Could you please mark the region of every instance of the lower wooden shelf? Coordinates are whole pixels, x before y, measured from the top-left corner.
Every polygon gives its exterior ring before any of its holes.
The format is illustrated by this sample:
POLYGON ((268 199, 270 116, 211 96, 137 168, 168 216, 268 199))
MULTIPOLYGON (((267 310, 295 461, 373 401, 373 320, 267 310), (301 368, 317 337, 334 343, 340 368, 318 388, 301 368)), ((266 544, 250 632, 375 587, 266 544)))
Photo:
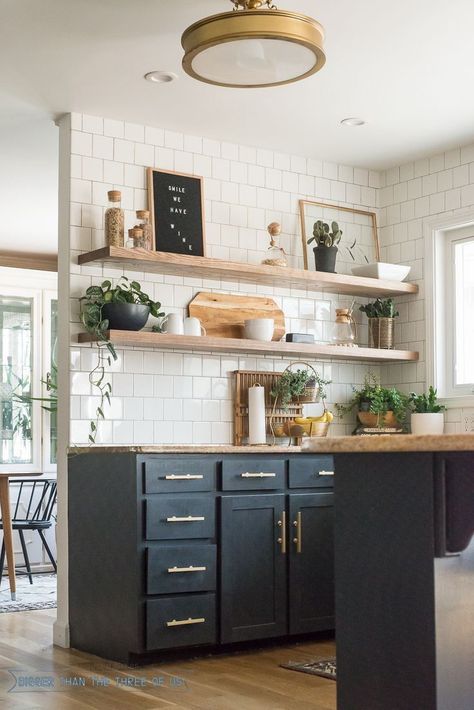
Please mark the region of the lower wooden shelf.
MULTIPOLYGON (((130 331, 112 330, 107 332, 110 340, 115 346, 126 346, 161 349, 175 349, 202 352, 235 353, 245 353, 265 355, 276 355, 284 357, 304 357, 310 359, 333 359, 376 362, 415 361, 419 360, 419 353, 414 351, 394 350, 386 350, 361 347, 353 348, 341 346, 290 343, 279 341, 264 342, 245 339, 223 338, 204 336, 191 336, 164 334, 147 331, 130 331)), ((78 343, 90 343, 97 340, 88 333, 79 333, 78 338, 78 343)))

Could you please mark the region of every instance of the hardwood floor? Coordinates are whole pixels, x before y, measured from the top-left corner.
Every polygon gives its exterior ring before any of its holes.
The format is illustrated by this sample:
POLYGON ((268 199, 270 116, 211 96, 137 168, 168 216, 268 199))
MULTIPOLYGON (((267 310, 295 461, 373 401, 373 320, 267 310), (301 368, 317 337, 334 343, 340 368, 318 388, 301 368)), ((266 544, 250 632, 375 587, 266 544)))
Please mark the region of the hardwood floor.
POLYGON ((55 616, 55 609, 29 612, 0 614, 0 709, 59 710, 79 710, 83 708, 122 710, 152 710, 166 708, 175 710, 336 710, 336 685, 333 681, 280 668, 278 664, 292 660, 306 660, 334 655, 334 643, 328 641, 293 644, 237 654, 165 663, 134 669, 73 650, 57 648, 52 645, 52 627, 55 616), (54 682, 54 688, 18 687, 24 677, 29 677, 30 684, 42 678, 46 684, 54 682), (96 685, 99 680, 110 683, 107 687, 96 685), (67 685, 75 682, 80 685, 67 685))

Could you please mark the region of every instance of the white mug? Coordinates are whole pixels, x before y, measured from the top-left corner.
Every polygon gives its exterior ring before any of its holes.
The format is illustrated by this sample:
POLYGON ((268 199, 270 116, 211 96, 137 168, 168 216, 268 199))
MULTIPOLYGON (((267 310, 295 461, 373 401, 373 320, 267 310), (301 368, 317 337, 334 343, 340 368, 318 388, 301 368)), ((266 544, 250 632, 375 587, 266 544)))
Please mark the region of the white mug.
POLYGON ((186 317, 184 320, 184 335, 197 336, 206 335, 206 331, 197 317, 186 317))
POLYGON ((170 334, 175 334, 184 335, 184 328, 183 317, 179 314, 172 313, 167 315, 162 324, 162 332, 170 334))
POLYGON ((244 334, 245 338, 261 341, 271 341, 274 333, 274 319, 268 318, 257 318, 253 319, 244 320, 244 334))

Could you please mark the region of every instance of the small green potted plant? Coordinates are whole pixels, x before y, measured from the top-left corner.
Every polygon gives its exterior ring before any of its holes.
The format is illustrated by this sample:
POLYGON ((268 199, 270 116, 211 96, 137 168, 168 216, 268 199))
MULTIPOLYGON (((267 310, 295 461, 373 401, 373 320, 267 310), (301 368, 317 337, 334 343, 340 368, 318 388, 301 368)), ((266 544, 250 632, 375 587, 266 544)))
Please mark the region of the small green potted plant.
MULTIPOLYGON (((109 337, 108 330, 139 330, 144 327, 150 315, 160 320, 164 317, 164 313, 160 312, 161 304, 150 299, 149 295, 142 291, 139 283, 135 281, 130 281, 123 275, 114 288, 109 280, 104 280, 100 286, 91 286, 86 291, 86 295, 80 299, 81 305, 81 319, 85 329, 95 338, 97 345, 97 362, 89 374, 89 380, 92 386, 98 391, 99 401, 94 418, 90 423, 90 429, 88 438, 90 443, 95 444, 99 422, 105 418, 104 409, 106 403, 110 404, 112 389, 110 382, 106 378, 106 366, 111 364, 112 359, 117 360, 115 348, 109 337)), ((152 327, 154 331, 160 331, 159 324, 152 327)))
POLYGON ((330 384, 332 380, 325 380, 315 371, 311 372, 306 369, 300 369, 293 371, 287 369, 278 380, 271 392, 272 397, 280 404, 282 408, 287 409, 291 402, 295 402, 300 404, 306 402, 312 402, 318 399, 326 399, 326 395, 325 386, 330 384))
POLYGON ((409 400, 408 396, 401 392, 396 387, 386 388, 381 386, 378 378, 372 374, 368 374, 364 379, 363 386, 359 388, 353 387, 353 396, 347 404, 336 404, 336 409, 340 418, 356 409, 359 422, 365 427, 376 428, 384 427, 403 428, 405 424, 409 400))
POLYGON ((108 329, 119 330, 130 330, 137 331, 142 329, 146 324, 150 314, 156 318, 162 318, 165 314, 160 312, 161 304, 152 300, 147 293, 143 292, 139 283, 135 281, 129 281, 127 277, 123 276, 114 288, 108 279, 100 285, 95 285, 88 288, 85 296, 81 298, 82 310, 82 321, 87 330, 95 329, 99 322, 108 321, 108 329))
POLYGON ((331 273, 335 273, 336 258, 338 251, 337 245, 341 240, 343 232, 339 228, 338 222, 333 221, 331 224, 331 232, 328 224, 318 219, 314 224, 313 229, 313 236, 306 241, 308 245, 315 241, 314 253, 316 270, 331 273))
POLYGON ((392 298, 384 299, 377 298, 375 301, 359 307, 359 310, 365 313, 368 318, 369 347, 373 348, 390 349, 394 349, 394 318, 399 316, 399 312, 395 308, 394 302, 392 298))
POLYGON ((411 411, 411 432, 415 435, 439 435, 444 433, 444 412, 446 407, 438 403, 437 394, 437 390, 430 386, 427 393, 420 394, 410 393, 409 400, 409 404, 411 411))

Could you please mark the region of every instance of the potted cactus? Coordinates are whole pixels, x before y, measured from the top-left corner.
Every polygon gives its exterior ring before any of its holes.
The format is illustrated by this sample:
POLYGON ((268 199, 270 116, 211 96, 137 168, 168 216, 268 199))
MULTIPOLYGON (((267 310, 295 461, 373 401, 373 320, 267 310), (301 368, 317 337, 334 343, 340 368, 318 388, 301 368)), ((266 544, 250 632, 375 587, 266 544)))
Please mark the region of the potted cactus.
POLYGON ((342 230, 340 230, 337 222, 333 221, 331 224, 331 232, 328 224, 319 219, 314 223, 313 232, 313 236, 306 241, 309 245, 314 241, 317 245, 313 248, 316 270, 333 273, 335 273, 335 267, 337 254, 338 250, 337 245, 340 241, 342 236, 342 230))
POLYGON ((430 386, 428 392, 419 395, 411 392, 409 401, 412 412, 411 417, 411 432, 415 435, 421 435, 432 434, 436 435, 443 434, 444 430, 444 416, 445 406, 438 403, 437 394, 437 390, 430 386))

